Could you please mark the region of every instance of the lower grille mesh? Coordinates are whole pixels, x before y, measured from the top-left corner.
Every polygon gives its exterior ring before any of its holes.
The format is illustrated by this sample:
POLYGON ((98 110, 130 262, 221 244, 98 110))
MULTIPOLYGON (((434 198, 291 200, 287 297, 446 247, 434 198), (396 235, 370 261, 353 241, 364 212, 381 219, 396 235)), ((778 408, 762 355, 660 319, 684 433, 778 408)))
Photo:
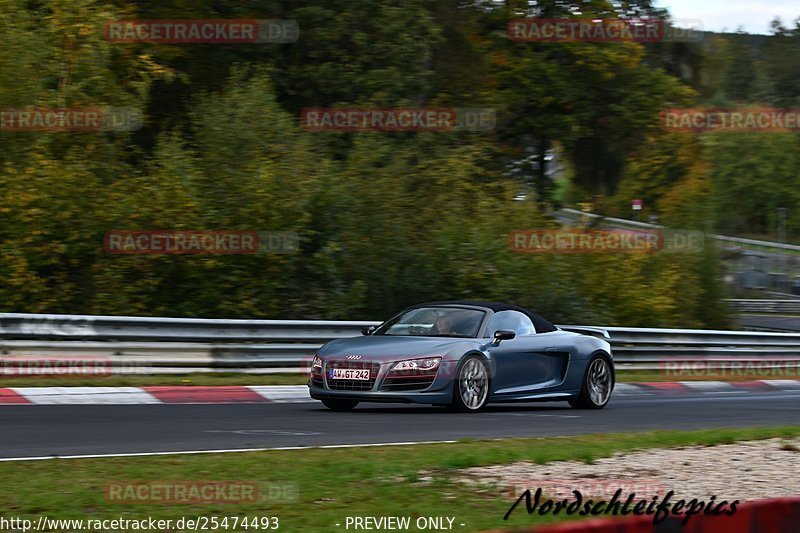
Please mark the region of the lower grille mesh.
POLYGON ((431 386, 435 378, 435 374, 431 375, 400 376, 396 377, 392 377, 392 374, 390 374, 383 382, 381 390, 386 391, 417 391, 426 389, 431 386))

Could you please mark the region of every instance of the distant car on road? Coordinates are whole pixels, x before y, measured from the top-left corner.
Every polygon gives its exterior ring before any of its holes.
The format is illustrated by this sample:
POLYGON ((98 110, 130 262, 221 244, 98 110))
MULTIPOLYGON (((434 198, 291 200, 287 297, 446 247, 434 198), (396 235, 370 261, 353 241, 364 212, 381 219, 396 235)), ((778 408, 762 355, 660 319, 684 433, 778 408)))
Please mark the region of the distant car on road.
MULTIPOLYGON (((310 395, 333 410, 350 410, 360 402, 399 402, 441 405, 468 412, 478 411, 491 402, 534 401, 567 401, 575 408, 598 409, 606 407, 615 384, 614 362, 609 343, 598 336, 560 329, 534 312, 514 305, 494 302, 448 301, 419 304, 403 310, 376 328, 366 328, 362 337, 333 340, 321 347, 313 359, 309 385, 310 395)), ((608 337, 603 330, 590 331, 608 337)))

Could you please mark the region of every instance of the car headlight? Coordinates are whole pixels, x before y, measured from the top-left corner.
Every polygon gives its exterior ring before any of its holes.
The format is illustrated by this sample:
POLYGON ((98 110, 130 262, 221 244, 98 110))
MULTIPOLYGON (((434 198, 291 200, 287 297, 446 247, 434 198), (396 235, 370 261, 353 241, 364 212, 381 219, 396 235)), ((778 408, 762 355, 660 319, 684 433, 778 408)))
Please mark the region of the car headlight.
POLYGON ((407 360, 396 363, 392 369, 392 371, 410 371, 412 370, 428 372, 438 369, 442 359, 441 357, 431 357, 425 358, 407 360))

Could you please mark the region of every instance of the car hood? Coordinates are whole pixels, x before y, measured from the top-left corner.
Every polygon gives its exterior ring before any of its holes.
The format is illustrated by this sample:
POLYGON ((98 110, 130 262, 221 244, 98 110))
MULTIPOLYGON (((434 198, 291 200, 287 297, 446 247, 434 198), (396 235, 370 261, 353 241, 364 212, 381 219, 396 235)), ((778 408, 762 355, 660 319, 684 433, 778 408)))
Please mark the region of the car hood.
POLYGON ((319 356, 325 358, 352 355, 362 355, 361 359, 365 361, 393 361, 415 357, 461 355, 470 349, 480 349, 488 339, 445 338, 405 336, 388 336, 376 335, 334 340, 324 345, 318 352, 319 356))

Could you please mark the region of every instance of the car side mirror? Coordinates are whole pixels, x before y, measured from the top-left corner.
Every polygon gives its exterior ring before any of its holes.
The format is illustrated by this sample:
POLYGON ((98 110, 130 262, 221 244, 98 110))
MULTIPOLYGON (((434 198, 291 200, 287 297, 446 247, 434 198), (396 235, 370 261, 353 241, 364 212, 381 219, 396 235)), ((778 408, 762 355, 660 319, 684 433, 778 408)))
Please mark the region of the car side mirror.
POLYGON ((373 326, 366 327, 361 329, 362 335, 363 335, 367 336, 372 334, 372 332, 374 332, 376 328, 376 326, 372 325, 373 326))
POLYGON ((498 330, 494 332, 493 339, 495 343, 499 343, 500 341, 513 339, 516 337, 516 333, 512 330, 498 330))

